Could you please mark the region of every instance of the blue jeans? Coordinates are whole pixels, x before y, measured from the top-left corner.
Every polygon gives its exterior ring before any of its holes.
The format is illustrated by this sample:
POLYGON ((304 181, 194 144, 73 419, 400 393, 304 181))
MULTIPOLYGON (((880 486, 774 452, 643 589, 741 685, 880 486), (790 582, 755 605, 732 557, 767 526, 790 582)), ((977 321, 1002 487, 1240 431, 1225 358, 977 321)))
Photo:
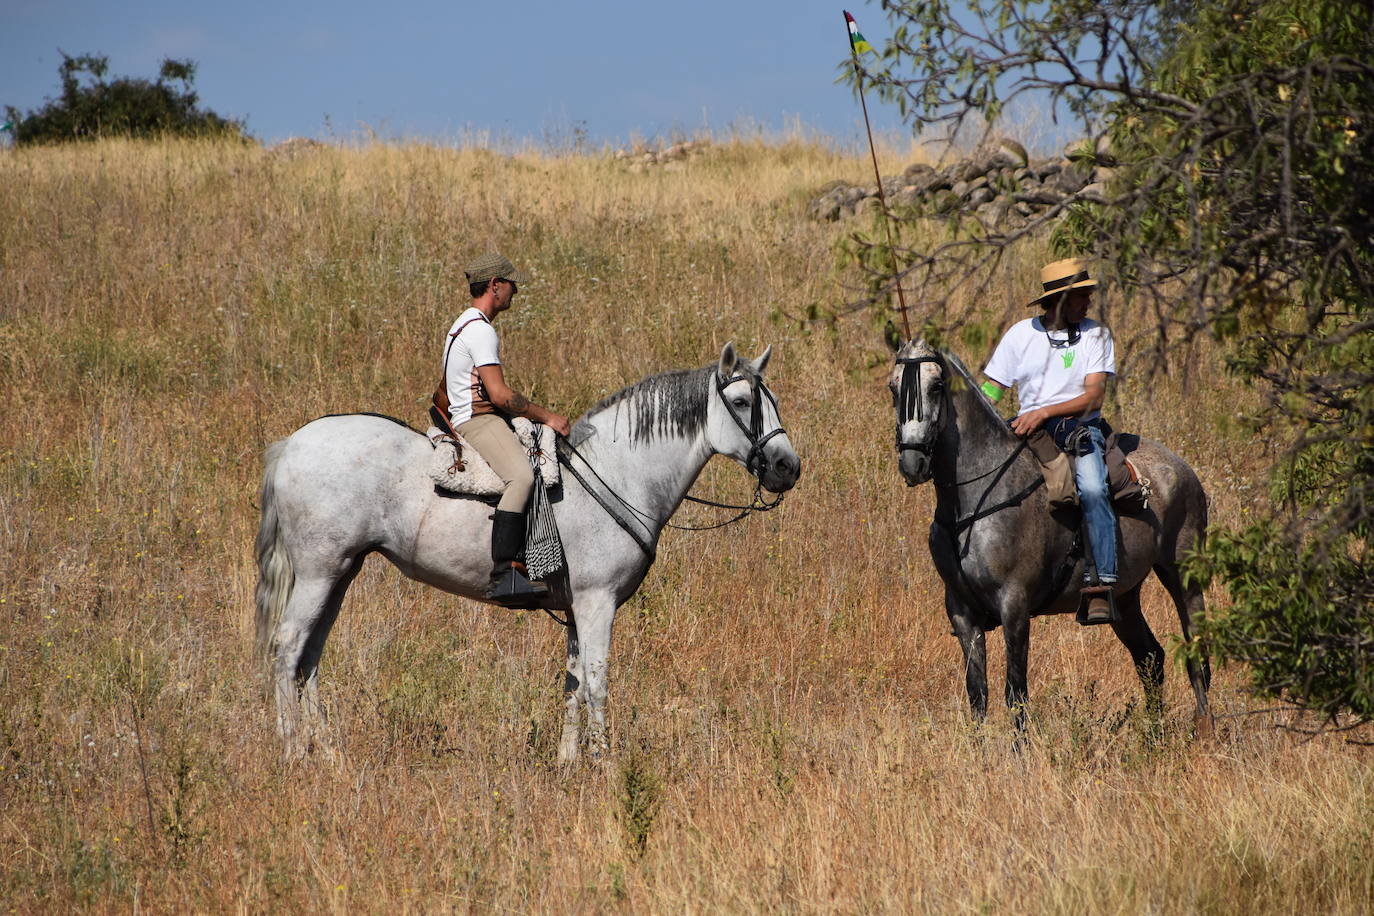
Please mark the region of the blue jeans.
MULTIPOLYGON (((1101 427, 1104 423, 1089 421, 1081 425, 1086 431, 1088 438, 1078 449, 1070 449, 1070 454, 1075 455, 1075 475, 1087 535, 1100 580, 1103 584, 1115 583, 1117 579, 1117 520, 1111 503, 1105 463, 1105 437, 1101 427)), ((1065 428, 1056 428, 1051 430, 1058 441, 1079 424, 1072 420, 1060 422, 1065 428)))

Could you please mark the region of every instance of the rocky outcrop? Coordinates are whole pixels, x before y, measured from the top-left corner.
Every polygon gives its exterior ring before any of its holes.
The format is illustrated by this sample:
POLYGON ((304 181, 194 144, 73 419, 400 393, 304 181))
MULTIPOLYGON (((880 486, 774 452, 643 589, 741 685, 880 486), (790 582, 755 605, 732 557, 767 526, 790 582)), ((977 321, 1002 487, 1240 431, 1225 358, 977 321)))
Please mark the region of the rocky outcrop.
POLYGON ((657 150, 637 148, 633 150, 617 150, 612 157, 616 160, 628 163, 628 171, 641 172, 656 167, 665 167, 670 171, 680 167, 688 159, 702 153, 710 144, 705 141, 698 140, 678 142, 657 150))
POLYGON ((326 144, 314 139, 299 137, 292 137, 275 144, 266 150, 269 158, 291 160, 324 149, 326 144))
MULTIPOLYGON (((1074 143, 1059 157, 1032 159, 1021 145, 1011 140, 1002 140, 980 148, 966 158, 938 167, 922 163, 910 164, 900 175, 882 177, 883 190, 892 211, 898 214, 950 215, 957 210, 978 215, 986 224, 1014 228, 1063 201, 1067 196, 1099 197, 1113 165, 1109 150, 1100 144, 1095 151, 1089 144, 1074 143)), ((862 186, 838 181, 824 187, 808 206, 811 218, 834 221, 880 207, 877 185, 862 186)))

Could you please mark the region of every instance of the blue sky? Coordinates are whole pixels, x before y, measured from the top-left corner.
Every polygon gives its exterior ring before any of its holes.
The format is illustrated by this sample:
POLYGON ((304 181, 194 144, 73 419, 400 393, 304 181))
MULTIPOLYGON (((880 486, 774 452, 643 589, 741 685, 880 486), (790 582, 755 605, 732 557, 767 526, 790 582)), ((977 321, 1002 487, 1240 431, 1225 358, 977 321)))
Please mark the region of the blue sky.
MULTIPOLYGON (((842 5, 811 0, 656 2, 496 2, 385 0, 197 2, 193 0, 5 0, 0 5, 0 102, 28 111, 58 94, 59 51, 108 55, 111 75, 153 78, 163 57, 190 58, 198 64, 196 88, 204 105, 222 115, 244 119, 251 134, 270 142, 293 136, 353 138, 370 129, 385 138, 418 138, 441 142, 488 138, 492 142, 570 143, 581 130, 596 146, 752 125, 777 134, 795 122, 846 147, 864 143, 858 101, 834 79, 848 52, 842 5)), ((888 22, 878 9, 849 0, 851 12, 874 45, 887 36, 888 22)), ((876 131, 906 136, 896 112, 868 99, 876 131)))

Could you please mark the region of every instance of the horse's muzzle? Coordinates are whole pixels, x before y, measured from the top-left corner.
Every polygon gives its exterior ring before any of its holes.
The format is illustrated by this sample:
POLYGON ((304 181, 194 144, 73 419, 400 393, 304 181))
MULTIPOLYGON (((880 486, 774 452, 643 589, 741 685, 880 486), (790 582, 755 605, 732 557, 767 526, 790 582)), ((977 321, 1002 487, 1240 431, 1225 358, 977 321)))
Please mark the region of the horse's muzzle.
POLYGON ((760 478, 760 482, 764 489, 772 493, 780 493, 785 492, 793 488, 799 479, 801 468, 800 457, 794 454, 784 453, 768 463, 764 473, 760 478))
POLYGON ((931 475, 931 460, 930 455, 923 451, 912 448, 904 448, 899 453, 899 469, 908 486, 916 486, 929 480, 931 475))

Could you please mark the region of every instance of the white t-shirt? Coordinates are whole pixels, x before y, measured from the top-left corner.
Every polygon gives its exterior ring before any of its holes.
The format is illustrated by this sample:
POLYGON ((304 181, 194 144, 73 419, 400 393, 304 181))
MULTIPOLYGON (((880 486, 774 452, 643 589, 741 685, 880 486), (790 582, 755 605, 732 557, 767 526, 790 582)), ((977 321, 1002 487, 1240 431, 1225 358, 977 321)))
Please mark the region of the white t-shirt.
POLYGON ((450 404, 451 423, 455 428, 477 415, 497 412, 489 401, 477 371, 479 366, 500 365, 499 341, 495 330, 482 312, 474 307, 470 307, 458 317, 445 337, 444 344, 446 360, 446 388, 450 404))
MULTIPOLYGON (((1067 329, 1047 333, 1039 316, 1019 321, 1009 329, 999 343, 984 371, 987 377, 1005 387, 1016 387, 1022 414, 1034 409, 1068 401, 1085 393, 1085 376, 1095 373, 1115 374, 1114 348, 1111 331, 1097 322, 1087 318, 1079 323, 1080 338, 1071 347, 1063 344, 1070 337, 1067 329)), ((1083 417, 1089 419, 1100 415, 1100 410, 1083 417)))

